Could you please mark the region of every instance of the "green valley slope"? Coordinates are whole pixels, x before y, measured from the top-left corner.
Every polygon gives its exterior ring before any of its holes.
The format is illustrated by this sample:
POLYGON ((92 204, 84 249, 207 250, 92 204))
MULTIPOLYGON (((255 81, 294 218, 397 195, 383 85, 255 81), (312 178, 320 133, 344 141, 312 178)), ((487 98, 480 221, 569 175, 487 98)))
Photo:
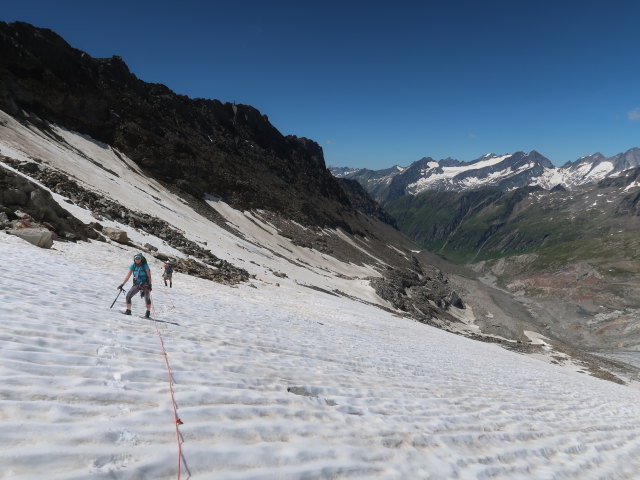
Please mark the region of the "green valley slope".
POLYGON ((470 267, 487 283, 520 299, 526 307, 529 321, 550 337, 593 350, 619 349, 637 351, 640 347, 640 238, 640 187, 638 183, 640 169, 632 169, 619 177, 607 179, 595 185, 572 191, 557 189, 548 191, 537 188, 527 188, 510 191, 483 190, 460 193, 448 192, 427 192, 414 197, 406 196, 386 204, 385 208, 395 218, 400 229, 425 248, 452 262, 470 267))

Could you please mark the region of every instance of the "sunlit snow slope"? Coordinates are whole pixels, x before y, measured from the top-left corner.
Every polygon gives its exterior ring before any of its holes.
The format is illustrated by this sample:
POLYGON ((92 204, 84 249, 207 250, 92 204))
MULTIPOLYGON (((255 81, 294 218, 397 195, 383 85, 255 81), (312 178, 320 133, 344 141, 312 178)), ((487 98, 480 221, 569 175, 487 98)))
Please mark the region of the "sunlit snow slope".
MULTIPOLYGON (((339 289, 370 302, 385 304, 374 292, 365 279, 380 274, 368 265, 361 266, 338 261, 317 251, 296 245, 289 239, 279 234, 276 229, 254 212, 242 212, 232 209, 225 203, 212 197, 207 202, 226 219, 227 223, 243 234, 238 236, 220 227, 190 208, 184 200, 170 193, 156 181, 145 176, 135 164, 124 155, 94 140, 54 126, 55 138, 32 126, 20 124, 0 110, 0 154, 20 160, 40 160, 44 163, 70 175, 92 190, 101 193, 128 208, 156 216, 182 231, 187 238, 212 249, 215 255, 265 280, 282 281, 272 273, 285 269, 290 280, 332 290, 339 289), (290 258, 293 262, 283 262, 283 258, 290 258), (305 259, 302 264, 296 259, 305 259)), ((162 251, 179 256, 184 256, 158 239, 153 239, 129 226, 101 220, 103 226, 114 226, 126 230, 130 238, 138 244, 151 243, 162 251)), ((77 208, 55 195, 63 207, 85 222, 95 221, 90 212, 77 208)), ((328 230, 325 234, 345 237, 340 231, 328 230)), ((381 262, 375 255, 368 254, 372 264, 381 262)))
MULTIPOLYGON (((157 279, 160 263, 154 262, 154 314, 171 364, 182 439, 181 478, 224 479, 380 478, 469 479, 635 478, 640 467, 640 392, 512 353, 491 344, 476 342, 398 317, 373 307, 287 284, 231 287, 176 274, 173 289, 164 288, 157 279)), ((166 368, 154 323, 135 316, 127 317, 109 308, 132 253, 116 246, 98 243, 56 244, 55 250, 42 250, 0 233, 0 251, 4 262, 0 293, 0 479, 176 478, 178 454, 166 368)), ((134 300, 134 315, 144 312, 139 298, 134 300)))
MULTIPOLYGON (((0 319, 0 479, 166 479, 181 478, 204 479, 537 479, 636 478, 640 465, 640 391, 598 379, 426 326, 371 305, 300 286, 305 283, 341 289, 363 300, 381 303, 363 278, 375 272, 372 268, 346 264, 287 242, 258 217, 233 211, 218 201, 214 206, 246 234, 242 239, 208 221, 156 183, 128 169, 110 148, 59 129, 68 146, 3 118, 0 140, 0 154, 19 159, 38 158, 69 172, 83 182, 133 208, 155 214, 183 230, 188 237, 214 247, 215 254, 249 270, 257 278, 239 286, 226 286, 176 273, 173 288, 164 287, 159 279, 161 263, 149 256, 154 280, 152 321, 138 317, 144 310, 140 297, 134 299, 134 316, 122 316, 123 296, 110 308, 135 249, 104 242, 57 243, 46 251, 0 231, 0 319), (307 262, 296 266, 282 257, 293 252, 307 262), (171 388, 175 394, 180 435, 176 436, 171 388), (273 277, 273 271, 286 273, 287 278, 273 277), (174 372, 169 378, 165 358, 174 372)), ((159 239, 122 225, 137 243, 150 243, 169 253, 179 255, 159 239)), ((88 211, 56 199, 85 222, 93 220, 88 211)))

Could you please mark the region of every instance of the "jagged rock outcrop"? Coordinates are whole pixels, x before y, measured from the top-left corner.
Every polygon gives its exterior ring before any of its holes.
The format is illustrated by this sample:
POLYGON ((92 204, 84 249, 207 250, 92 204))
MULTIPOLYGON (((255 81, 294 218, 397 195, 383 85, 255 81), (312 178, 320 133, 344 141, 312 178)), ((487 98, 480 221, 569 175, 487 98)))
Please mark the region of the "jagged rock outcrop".
POLYGON ((445 319, 449 318, 446 312, 452 305, 458 308, 464 308, 464 303, 458 294, 448 285, 448 281, 441 271, 432 266, 428 272, 422 269, 417 262, 413 262, 415 266, 413 270, 406 270, 389 268, 381 278, 370 278, 370 283, 378 295, 398 309, 425 323, 430 323, 434 318, 445 319))
POLYGON ((4 168, 0 168, 0 212, 4 214, 0 221, 0 229, 6 229, 17 235, 23 230, 21 237, 28 237, 32 243, 47 248, 51 247, 50 240, 58 239, 74 241, 97 237, 95 232, 74 217, 55 202, 49 192, 22 176, 4 168), (45 231, 53 232, 48 236, 45 231))
POLYGON ((325 166, 322 148, 310 139, 282 135, 256 108, 213 100, 193 99, 176 94, 164 85, 147 83, 137 78, 119 57, 96 59, 70 46, 54 32, 19 22, 0 23, 0 108, 15 117, 35 123, 44 128, 51 122, 88 135, 123 152, 156 178, 179 187, 190 195, 215 194, 238 208, 262 208, 280 212, 303 223, 324 226, 340 226, 349 232, 359 227, 348 217, 353 210, 348 198, 325 166))

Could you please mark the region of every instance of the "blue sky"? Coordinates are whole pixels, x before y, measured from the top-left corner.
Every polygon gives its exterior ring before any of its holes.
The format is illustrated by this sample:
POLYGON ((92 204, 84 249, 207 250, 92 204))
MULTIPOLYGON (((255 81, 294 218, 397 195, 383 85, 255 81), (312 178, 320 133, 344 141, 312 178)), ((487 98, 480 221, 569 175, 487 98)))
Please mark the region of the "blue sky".
POLYGON ((638 29, 640 2, 624 1, 416 1, 374 2, 346 1, 161 1, 1 0, 0 21, 20 20, 54 30, 73 46, 95 57, 121 56, 140 80, 164 84, 179 94, 248 104, 263 112, 282 133, 308 137, 322 145, 327 165, 379 168, 410 163, 425 156, 471 160, 489 152, 502 153, 537 150, 558 165, 598 151, 609 156, 640 145, 640 35, 638 29))

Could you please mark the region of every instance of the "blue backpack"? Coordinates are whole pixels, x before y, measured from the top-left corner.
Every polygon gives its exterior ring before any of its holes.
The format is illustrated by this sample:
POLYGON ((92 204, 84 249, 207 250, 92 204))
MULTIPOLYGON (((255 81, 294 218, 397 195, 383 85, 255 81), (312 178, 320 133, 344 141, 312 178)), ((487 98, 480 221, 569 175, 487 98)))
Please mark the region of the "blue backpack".
POLYGON ((135 262, 132 264, 133 280, 134 285, 139 284, 143 284, 148 282, 148 276, 146 271, 149 267, 146 259, 143 255, 139 254, 141 257, 141 261, 139 265, 136 265, 135 262))

